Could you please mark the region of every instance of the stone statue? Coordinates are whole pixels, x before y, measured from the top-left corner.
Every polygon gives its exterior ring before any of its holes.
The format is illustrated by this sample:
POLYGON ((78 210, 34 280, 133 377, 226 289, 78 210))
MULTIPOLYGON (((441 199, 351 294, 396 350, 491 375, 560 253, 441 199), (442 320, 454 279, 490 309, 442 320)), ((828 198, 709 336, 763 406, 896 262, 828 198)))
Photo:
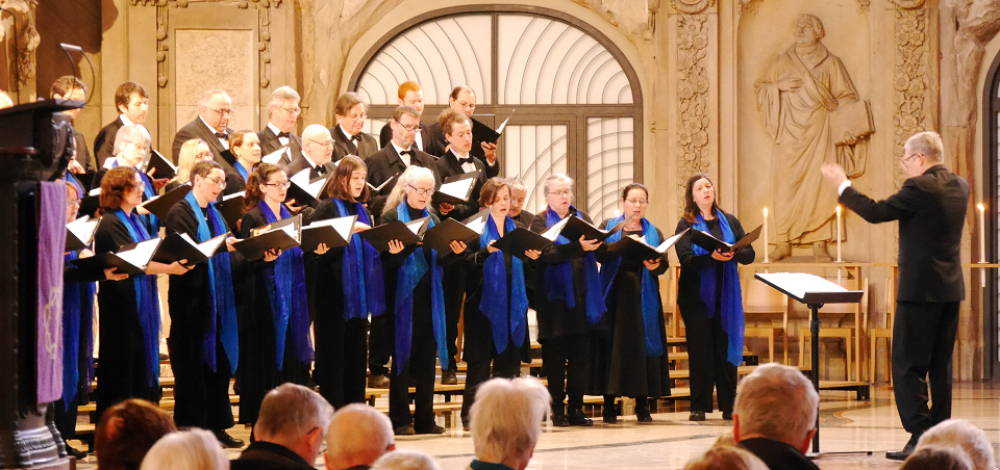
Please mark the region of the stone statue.
POLYGON ((797 18, 794 28, 795 44, 775 56, 755 84, 755 92, 765 127, 774 141, 772 169, 774 192, 774 215, 776 223, 776 248, 769 257, 774 261, 790 256, 792 244, 811 244, 817 261, 831 260, 826 248, 827 242, 833 240, 835 228, 833 223, 837 198, 836 189, 823 184, 820 165, 840 161, 854 177, 863 172, 863 161, 867 148, 856 148, 864 135, 835 136, 831 131, 831 121, 838 109, 858 102, 858 94, 847 71, 839 58, 828 51, 821 41, 825 34, 821 20, 813 15, 803 14, 797 18))
POLYGON ((22 88, 33 89, 34 85, 29 85, 29 79, 33 78, 35 73, 35 58, 34 54, 38 47, 41 38, 35 27, 35 12, 37 5, 37 0, 0 0, 0 7, 3 11, 0 15, 0 89, 17 95, 22 88))

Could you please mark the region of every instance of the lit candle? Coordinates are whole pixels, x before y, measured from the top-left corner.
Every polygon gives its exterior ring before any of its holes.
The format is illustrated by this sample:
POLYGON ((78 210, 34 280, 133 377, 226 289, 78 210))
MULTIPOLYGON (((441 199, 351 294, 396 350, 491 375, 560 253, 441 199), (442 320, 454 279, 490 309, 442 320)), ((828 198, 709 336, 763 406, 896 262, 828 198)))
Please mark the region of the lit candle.
POLYGON ((764 263, 769 263, 769 256, 768 249, 769 251, 768 240, 768 210, 765 206, 763 209, 763 228, 764 250, 764 263))
POLYGON ((842 208, 838 205, 836 208, 837 244, 837 262, 842 262, 842 250, 841 246, 842 234, 842 208))
POLYGON ((984 204, 980 203, 976 205, 979 211, 979 217, 980 239, 979 245, 980 251, 980 263, 986 263, 985 252, 985 208, 984 204))

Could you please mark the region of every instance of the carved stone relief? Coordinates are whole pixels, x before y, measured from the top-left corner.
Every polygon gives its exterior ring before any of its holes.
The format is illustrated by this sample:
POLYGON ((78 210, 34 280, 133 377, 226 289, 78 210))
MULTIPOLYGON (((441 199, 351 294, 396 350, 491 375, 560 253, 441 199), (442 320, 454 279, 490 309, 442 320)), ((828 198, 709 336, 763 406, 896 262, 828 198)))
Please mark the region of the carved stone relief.
MULTIPOLYGON (((898 158, 902 158, 904 145, 909 136, 933 127, 933 123, 927 123, 930 118, 929 97, 929 62, 932 58, 929 41, 927 37, 928 13, 924 0, 891 0, 895 4, 894 21, 896 52, 894 74, 894 152, 898 158)), ((908 177, 899 165, 895 165, 895 184, 897 188, 901 187, 903 181, 908 177)))
POLYGON ((0 78, 0 88, 12 92, 23 89, 34 89, 33 85, 29 87, 29 81, 35 77, 35 54, 41 39, 39 34, 35 28, 35 10, 37 6, 37 0, 0 0, 0 7, 5 11, 0 17, 0 57, 4 58, 0 68, 4 71, 4 76, 0 78))
POLYGON ((706 58, 709 42, 707 14, 679 14, 677 26, 677 68, 679 73, 677 87, 678 92, 677 119, 678 169, 678 191, 680 204, 683 205, 686 179, 694 173, 707 171, 710 164, 708 153, 710 115, 708 111, 709 80, 706 67, 706 58))

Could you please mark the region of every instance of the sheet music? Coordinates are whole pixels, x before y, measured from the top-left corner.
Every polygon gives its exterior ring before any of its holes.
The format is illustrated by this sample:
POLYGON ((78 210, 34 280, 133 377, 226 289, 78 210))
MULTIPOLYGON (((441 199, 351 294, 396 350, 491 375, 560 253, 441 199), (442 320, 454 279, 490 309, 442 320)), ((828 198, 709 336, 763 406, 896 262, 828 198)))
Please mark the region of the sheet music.
POLYGON ((301 243, 300 235, 300 231, 296 229, 296 224, 290 224, 281 227, 281 230, 288 234, 292 239, 296 240, 296 242, 301 243))
POLYGON ((291 182, 295 184, 312 196, 314 198, 319 199, 319 194, 328 180, 325 178, 320 178, 313 182, 310 182, 310 169, 304 169, 297 173, 290 178, 291 182))
POLYGON ((496 130, 497 134, 502 134, 505 127, 516 110, 516 109, 511 111, 511 113, 496 130))
POLYGON ((225 242, 228 234, 224 234, 197 245, 199 251, 209 258, 213 257, 215 252, 219 249, 220 245, 225 242))
POLYGON ((141 269, 145 269, 159 244, 162 239, 154 238, 153 239, 144 241, 137 244, 133 249, 116 254, 120 259, 141 269))
POLYGON ((74 221, 67 224, 66 228, 85 245, 90 245, 97 226, 100 221, 100 218, 92 218, 88 215, 85 215, 74 221))
MULTIPOLYGON (((685 229, 685 230, 669 238, 654 249, 661 254, 666 252, 669 248, 675 244, 677 240, 686 233, 690 229, 685 229)), ((642 241, 644 242, 644 238, 642 241)))
POLYGON ((476 220, 471 221, 466 225, 468 228, 481 235, 487 223, 486 217, 483 217, 476 220))
POLYGON ((551 241, 555 241, 558 237, 560 233, 565 226, 568 222, 571 216, 567 216, 557 223, 552 225, 551 227, 541 234, 543 237, 551 241))
POLYGON ((351 233, 356 221, 357 216, 345 216, 347 217, 342 217, 311 222, 309 226, 305 227, 304 230, 329 226, 333 228, 344 240, 350 240, 351 233))
POLYGON ((262 157, 261 161, 265 163, 276 164, 281 160, 281 155, 289 150, 289 146, 286 145, 273 152, 262 157))
POLYGON ((476 178, 469 178, 461 180, 442 184, 438 191, 453 197, 464 200, 472 187, 476 181, 476 178))
POLYGON ((245 193, 243 192, 237 192, 224 196, 222 199, 223 202, 231 200, 238 197, 243 197, 245 193))
POLYGON ((87 194, 89 196, 99 196, 101 193, 101 189, 102 188, 98 187, 90 190, 87 194))
POLYGON ((808 293, 822 293, 847 292, 849 290, 826 279, 816 275, 804 273, 796 273, 782 272, 780 273, 756 273, 757 276, 775 285, 780 286, 794 296, 801 299, 808 293))
POLYGON ((409 222, 405 223, 406 227, 411 230, 414 234, 419 236, 420 234, 419 232, 425 221, 423 218, 409 222))

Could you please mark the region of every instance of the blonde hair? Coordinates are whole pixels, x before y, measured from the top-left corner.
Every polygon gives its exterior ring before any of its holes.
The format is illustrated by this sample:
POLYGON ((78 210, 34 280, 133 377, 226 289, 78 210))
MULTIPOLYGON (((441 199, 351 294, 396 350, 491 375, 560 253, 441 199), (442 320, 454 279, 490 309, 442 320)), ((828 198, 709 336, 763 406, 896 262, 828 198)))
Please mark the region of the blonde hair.
POLYGON ((190 181, 190 171, 194 166, 198 147, 201 143, 207 145, 207 143, 201 139, 190 139, 185 142, 180 149, 178 155, 177 174, 173 181, 184 184, 190 181))
POLYGON ((412 185, 423 179, 430 179, 436 186, 436 181, 433 172, 429 169, 415 165, 411 165, 404 171, 396 185, 388 197, 382 215, 388 214, 395 210, 398 205, 405 200, 405 186, 412 185))
POLYGON ((166 435, 156 442, 148 452, 142 462, 140 470, 229 470, 229 462, 219 442, 211 432, 199 428, 185 431, 177 432, 166 435))
POLYGON ((711 448, 703 454, 692 458, 684 467, 685 470, 714 470, 718 469, 733 470, 767 470, 768 468, 764 462, 748 451, 740 448, 725 445, 711 448))
POLYGON ((510 380, 499 378, 488 381, 480 385, 470 412, 470 425, 476 458, 488 462, 502 462, 511 458, 522 458, 527 459, 541 435, 541 424, 549 409, 551 400, 548 390, 533 376, 510 380))

